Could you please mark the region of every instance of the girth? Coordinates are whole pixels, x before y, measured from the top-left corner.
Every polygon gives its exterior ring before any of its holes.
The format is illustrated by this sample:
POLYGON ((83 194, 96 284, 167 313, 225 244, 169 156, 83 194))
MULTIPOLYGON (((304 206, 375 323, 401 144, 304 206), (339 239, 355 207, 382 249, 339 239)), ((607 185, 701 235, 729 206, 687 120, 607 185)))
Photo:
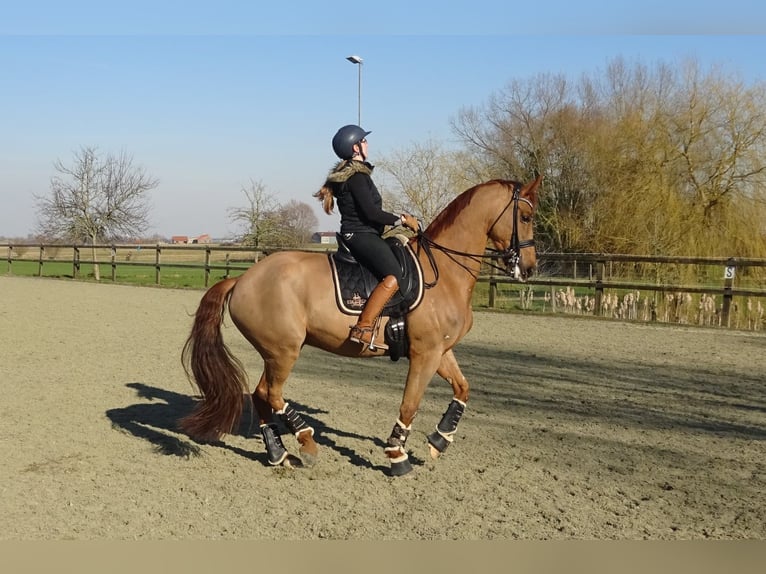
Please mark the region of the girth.
MULTIPOLYGON (((338 243, 338 251, 328 255, 334 283, 336 301, 339 308, 345 314, 358 315, 378 282, 377 278, 367 268, 362 266, 353 256, 344 242, 340 234, 336 234, 338 243)), ((385 240, 393 252, 401 267, 403 280, 398 291, 383 309, 383 316, 402 316, 419 305, 423 296, 423 275, 419 260, 408 244, 407 238, 403 236, 391 236, 385 240)))

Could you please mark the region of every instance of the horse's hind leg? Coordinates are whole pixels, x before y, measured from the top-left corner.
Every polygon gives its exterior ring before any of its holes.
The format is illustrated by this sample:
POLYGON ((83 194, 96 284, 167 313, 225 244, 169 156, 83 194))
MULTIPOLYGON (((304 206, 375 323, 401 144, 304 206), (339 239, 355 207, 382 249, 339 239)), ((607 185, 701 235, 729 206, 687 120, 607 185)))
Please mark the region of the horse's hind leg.
POLYGON ((274 421, 273 410, 268 401, 263 398, 268 393, 262 389, 267 389, 265 370, 252 396, 253 403, 259 419, 259 426, 267 453, 269 464, 274 465, 296 466, 296 462, 301 462, 290 455, 282 442, 278 426, 274 421))
POLYGON ((252 396, 254 405, 259 418, 260 426, 270 464, 274 465, 299 466, 301 462, 309 467, 315 463, 318 453, 318 446, 313 438, 314 431, 290 405, 283 398, 283 386, 296 359, 289 361, 283 361, 265 360, 265 367, 258 384, 252 396), (278 427, 274 422, 273 414, 278 416, 296 438, 300 445, 301 460, 291 457, 282 443, 278 427))
POLYGON ((468 400, 469 390, 469 384, 463 375, 451 349, 443 355, 437 373, 451 385, 453 390, 453 398, 437 426, 435 431, 428 436, 429 447, 432 458, 437 459, 454 440, 454 436, 468 400))

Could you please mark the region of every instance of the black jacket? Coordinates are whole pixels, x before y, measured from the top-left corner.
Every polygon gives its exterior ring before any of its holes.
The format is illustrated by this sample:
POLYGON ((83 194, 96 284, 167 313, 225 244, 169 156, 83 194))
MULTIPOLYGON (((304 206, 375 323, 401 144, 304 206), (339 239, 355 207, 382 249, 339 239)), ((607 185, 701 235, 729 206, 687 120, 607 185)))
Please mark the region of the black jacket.
POLYGON ((344 182, 335 184, 334 193, 341 216, 341 223, 340 230, 341 234, 368 232, 382 234, 386 225, 397 225, 401 216, 382 210, 382 198, 370 175, 360 172, 356 172, 344 182))

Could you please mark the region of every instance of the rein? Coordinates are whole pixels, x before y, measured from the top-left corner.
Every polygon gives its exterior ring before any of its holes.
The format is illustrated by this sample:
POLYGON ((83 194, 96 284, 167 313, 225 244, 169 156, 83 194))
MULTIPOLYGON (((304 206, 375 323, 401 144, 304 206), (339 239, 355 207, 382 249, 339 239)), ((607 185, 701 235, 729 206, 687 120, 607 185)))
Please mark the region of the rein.
POLYGON ((476 263, 480 264, 487 259, 492 260, 499 259, 507 262, 505 269, 491 262, 487 264, 496 270, 510 274, 509 268, 517 269, 520 258, 520 252, 522 248, 535 246, 534 240, 519 241, 517 223, 518 205, 521 200, 533 207, 532 203, 528 200, 520 197, 520 184, 515 183, 512 197, 489 228, 487 235, 489 235, 495 226, 511 205, 513 206, 513 230, 509 247, 505 250, 488 249, 483 253, 479 254, 460 251, 438 244, 431 239, 422 231, 417 231, 418 251, 422 247, 434 274, 434 281, 423 283, 427 290, 437 285, 439 278, 439 270, 433 256, 432 247, 442 252, 458 265, 466 270, 474 279, 478 279, 478 275, 471 270, 466 263, 459 261, 456 257, 465 257, 476 263))

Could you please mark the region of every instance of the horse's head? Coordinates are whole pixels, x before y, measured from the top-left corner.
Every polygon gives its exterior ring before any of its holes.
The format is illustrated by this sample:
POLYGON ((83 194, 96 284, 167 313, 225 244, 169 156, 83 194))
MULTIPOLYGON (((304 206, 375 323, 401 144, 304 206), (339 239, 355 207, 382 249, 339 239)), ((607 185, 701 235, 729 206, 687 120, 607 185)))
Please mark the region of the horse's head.
POLYGON ((500 253, 508 273, 518 280, 523 281, 532 274, 536 265, 536 251, 533 237, 534 233, 533 225, 534 217, 538 203, 538 189, 542 181, 542 175, 527 185, 514 183, 511 199, 494 221, 488 232, 489 239, 500 253))

